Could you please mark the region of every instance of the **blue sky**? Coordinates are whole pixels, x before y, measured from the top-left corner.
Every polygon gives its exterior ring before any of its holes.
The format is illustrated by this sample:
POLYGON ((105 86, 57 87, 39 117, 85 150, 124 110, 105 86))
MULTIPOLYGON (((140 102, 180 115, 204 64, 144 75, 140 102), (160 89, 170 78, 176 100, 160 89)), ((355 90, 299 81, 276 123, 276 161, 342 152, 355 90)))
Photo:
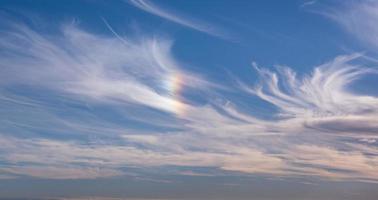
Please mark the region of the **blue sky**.
POLYGON ((2 0, 0 7, 0 198, 75 199, 294 199, 302 200, 319 199, 373 199, 377 198, 378 164, 378 110, 377 69, 378 29, 375 25, 378 18, 378 4, 373 1, 328 1, 314 0, 272 1, 158 1, 142 0, 108 1, 41 1, 10 1, 2 0))

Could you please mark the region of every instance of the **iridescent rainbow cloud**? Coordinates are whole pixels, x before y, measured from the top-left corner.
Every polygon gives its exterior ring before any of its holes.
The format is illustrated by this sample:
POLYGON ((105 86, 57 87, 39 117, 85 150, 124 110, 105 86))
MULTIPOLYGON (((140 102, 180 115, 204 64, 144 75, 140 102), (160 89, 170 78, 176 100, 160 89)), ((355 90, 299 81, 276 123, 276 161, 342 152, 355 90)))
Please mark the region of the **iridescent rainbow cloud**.
POLYGON ((169 92, 169 96, 172 98, 171 105, 170 105, 173 112, 179 116, 184 115, 187 106, 186 104, 182 102, 181 92, 183 88, 184 78, 180 72, 172 72, 164 82, 164 86, 167 90, 169 92))

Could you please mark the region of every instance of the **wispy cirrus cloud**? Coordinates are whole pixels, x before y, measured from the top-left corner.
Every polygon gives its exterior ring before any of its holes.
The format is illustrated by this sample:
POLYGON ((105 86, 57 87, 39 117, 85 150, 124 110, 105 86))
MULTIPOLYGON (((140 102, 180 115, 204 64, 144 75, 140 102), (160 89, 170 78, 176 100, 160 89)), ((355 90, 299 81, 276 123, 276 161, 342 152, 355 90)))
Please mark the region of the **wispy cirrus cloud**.
POLYGON ((255 66, 262 80, 255 86, 243 85, 234 89, 257 97, 279 109, 272 119, 262 119, 243 111, 243 106, 231 101, 219 91, 209 89, 220 83, 210 83, 196 73, 185 71, 171 53, 171 41, 165 38, 147 35, 140 38, 133 38, 117 35, 99 35, 85 31, 77 26, 62 26, 58 34, 48 35, 25 26, 13 24, 11 29, 3 33, 0 40, 1 54, 1 79, 0 86, 3 92, 1 99, 1 120, 0 157, 4 163, 0 173, 9 176, 28 176, 61 179, 109 177, 125 175, 124 166, 143 167, 175 166, 180 167, 206 167, 218 169, 222 173, 238 173, 289 176, 313 176, 324 178, 373 181, 378 179, 377 161, 378 151, 373 141, 377 140, 378 98, 372 95, 362 95, 350 90, 350 85, 356 80, 367 74, 376 74, 376 69, 362 66, 358 60, 362 58, 360 54, 340 56, 320 66, 315 67, 312 73, 300 77, 290 68, 281 67, 275 72, 255 66), (202 92, 208 103, 191 103, 179 92, 189 87, 202 92), (34 91, 42 91, 37 95, 32 95, 34 91), (154 126, 146 130, 143 126, 154 126), (354 164, 346 166, 348 160, 354 164))
POLYGON ((188 17, 181 16, 181 15, 171 11, 164 9, 159 6, 148 0, 129 0, 128 2, 132 5, 144 11, 160 17, 170 21, 189 28, 211 35, 223 38, 227 38, 228 37, 224 30, 221 29, 214 25, 199 21, 199 20, 192 19, 188 17))
POLYGON ((14 25, 15 32, 5 32, 0 42, 1 47, 7 52, 2 55, 2 84, 12 84, 40 86, 57 91, 89 97, 97 101, 107 102, 112 101, 141 104, 149 107, 174 113, 186 106, 176 99, 175 94, 184 85, 191 87, 196 87, 200 84, 205 87, 206 82, 188 73, 183 73, 177 68, 177 64, 170 54, 171 41, 156 37, 131 40, 123 38, 121 43, 118 38, 107 38, 90 34, 78 29, 73 25, 65 25, 62 29, 62 41, 44 37, 25 26, 19 25, 14 25), (12 74, 16 71, 23 71, 26 73, 12 74), (19 46, 14 44, 24 44, 19 46))
MULTIPOLYGON (((254 66, 258 72, 261 78, 261 83, 252 88, 244 87, 247 91, 274 105, 280 109, 279 115, 283 117, 294 118, 312 119, 321 118, 329 118, 330 120, 334 117, 340 117, 353 120, 360 120, 359 125, 363 120, 358 117, 367 116, 370 120, 366 119, 365 122, 371 122, 371 126, 375 128, 373 121, 378 109, 378 98, 366 95, 358 95, 349 90, 348 86, 354 81, 368 74, 378 74, 377 68, 371 68, 364 67, 358 64, 352 64, 351 62, 360 57, 360 53, 346 56, 340 56, 329 62, 315 68, 312 73, 301 78, 297 77, 296 73, 289 68, 285 67, 278 67, 278 74, 265 69, 260 69, 255 63, 254 66)), ((366 123, 362 127, 368 127, 366 123)))
POLYGON ((367 74, 377 74, 377 68, 366 68, 360 65, 349 63, 361 56, 358 54, 346 56, 339 56, 332 61, 316 68, 310 76, 306 76, 298 80, 295 73, 287 68, 281 68, 281 77, 274 73, 268 71, 260 70, 260 73, 264 79, 263 83, 254 88, 252 92, 261 98, 277 106, 280 110, 280 115, 284 117, 303 119, 307 127, 317 129, 322 132, 339 133, 356 133, 362 135, 369 135, 377 132, 376 119, 378 108, 378 100, 375 96, 362 95, 358 95, 349 90, 348 86, 354 81, 367 74))
POLYGON ((317 3, 317 0, 310 0, 308 1, 304 1, 301 5, 301 7, 304 7, 313 5, 317 3))
POLYGON ((364 0, 360 1, 343 1, 336 4, 338 6, 333 6, 327 9, 317 11, 326 16, 340 24, 344 28, 354 36, 359 39, 365 44, 374 48, 378 48, 378 29, 376 25, 376 21, 378 20, 378 2, 371 0, 364 0))

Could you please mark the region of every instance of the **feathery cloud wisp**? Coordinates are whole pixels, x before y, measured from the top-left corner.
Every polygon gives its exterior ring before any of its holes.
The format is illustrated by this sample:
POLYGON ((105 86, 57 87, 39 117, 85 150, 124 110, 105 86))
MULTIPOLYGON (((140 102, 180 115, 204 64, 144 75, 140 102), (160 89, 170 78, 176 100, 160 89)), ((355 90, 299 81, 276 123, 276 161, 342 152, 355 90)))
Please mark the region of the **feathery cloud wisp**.
POLYGON ((371 46, 374 48, 378 48, 378 27, 375 25, 378 20, 378 2, 369 0, 364 0, 362 1, 346 1, 339 4, 338 3, 338 7, 334 8, 324 11, 320 11, 320 13, 326 16, 335 21, 344 27, 350 33, 355 36, 366 44, 371 46))
POLYGON ((173 22, 192 29, 215 36, 220 37, 225 39, 226 35, 223 30, 213 25, 198 21, 199 20, 189 19, 188 17, 184 17, 174 13, 165 9, 161 8, 148 0, 129 0, 129 3, 134 6, 144 11, 160 17, 173 22))
POLYGON ((247 90, 281 109, 281 115, 294 115, 300 117, 312 116, 310 117, 344 114, 358 114, 362 112, 377 109, 377 98, 354 94, 348 90, 348 85, 362 76, 367 74, 378 73, 377 68, 366 68, 357 64, 351 64, 349 63, 362 55, 357 54, 345 56, 340 56, 329 62, 315 68, 311 75, 298 79, 296 73, 289 68, 280 66, 279 71, 280 75, 264 69, 259 69, 255 64, 255 67, 262 78, 262 82, 254 88, 247 90))
POLYGON ((3 49, 7 50, 9 54, 2 56, 2 84, 21 84, 48 88, 54 91, 64 92, 81 96, 89 97, 94 100, 104 102, 115 101, 121 103, 135 103, 157 109, 175 113, 181 112, 185 105, 177 99, 177 92, 184 85, 195 88, 199 84, 206 85, 206 81, 202 81, 188 73, 183 73, 177 68, 177 64, 170 54, 171 41, 157 37, 150 39, 130 40, 123 38, 121 43, 118 38, 104 38, 95 36, 82 31, 74 26, 63 26, 63 42, 43 37, 34 31, 25 26, 16 27, 17 31, 3 34, 0 44, 3 49), (12 74, 16 71, 23 71, 24 73, 12 74), (12 55, 12 51, 18 53, 12 55), (19 46, 14 44, 24 44, 19 46))

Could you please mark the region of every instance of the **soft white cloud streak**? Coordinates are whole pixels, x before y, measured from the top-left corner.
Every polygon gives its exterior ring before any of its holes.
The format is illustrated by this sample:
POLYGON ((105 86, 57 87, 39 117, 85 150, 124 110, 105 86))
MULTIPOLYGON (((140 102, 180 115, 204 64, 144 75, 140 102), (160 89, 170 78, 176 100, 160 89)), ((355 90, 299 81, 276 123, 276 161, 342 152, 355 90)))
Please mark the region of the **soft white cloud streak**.
POLYGON ((215 36, 223 38, 226 36, 223 30, 221 30, 217 27, 213 25, 198 21, 193 19, 189 19, 188 17, 184 17, 155 5, 155 4, 148 0, 129 0, 128 2, 132 5, 144 11, 160 17, 165 19, 176 23, 189 28, 215 36))
POLYGON ((373 0, 363 0, 361 1, 344 1, 339 3, 337 7, 333 7, 319 12, 324 15, 334 20, 345 28, 350 33, 355 36, 366 44, 374 48, 378 48, 378 28, 376 25, 378 18, 378 2, 373 0))
MULTIPOLYGON (((275 171, 281 162, 279 158, 270 157, 259 151, 249 148, 240 148, 232 149, 228 152, 220 152, 188 151, 182 148, 170 147, 164 148, 162 141, 157 144, 160 148, 154 150, 140 149, 131 146, 103 145, 88 146, 75 143, 41 139, 27 141, 11 137, 1 137, 0 142, 2 145, 1 150, 11 152, 6 155, 1 156, 2 159, 15 165, 8 167, 4 168, 0 171, 16 175, 28 175, 36 177, 61 179, 84 178, 92 178, 114 176, 122 174, 119 168, 127 166, 140 166, 149 167, 166 165, 181 166, 214 167, 219 167, 225 170, 242 171, 254 173, 270 173, 273 168, 275 171), (19 162, 26 162, 31 163, 27 166, 20 166, 16 165, 19 162), (86 163, 82 167, 80 163, 86 163)), ((160 138, 163 140, 168 140, 167 145, 171 142, 181 142, 173 140, 169 138, 160 138)))
POLYGON ((298 79, 296 73, 289 68, 283 67, 278 67, 279 74, 263 69, 259 69, 255 64, 255 67, 262 78, 262 83, 251 89, 246 89, 250 92, 265 100, 281 109, 281 115, 304 117, 328 116, 354 114, 358 114, 362 112, 377 111, 377 107, 378 99, 374 97, 354 94, 347 88, 349 84, 364 75, 378 72, 376 68, 366 68, 362 66, 354 64, 350 64, 349 62, 359 57, 359 54, 345 56, 340 56, 329 62, 315 68, 311 75, 298 79))
POLYGON ((354 81, 367 74, 377 74, 377 68, 367 68, 351 62, 362 56, 358 54, 344 56, 340 56, 329 62, 315 68, 311 74, 300 78, 290 68, 284 67, 279 67, 277 73, 264 69, 260 69, 254 64, 261 77, 261 83, 252 88, 243 86, 245 90, 276 106, 279 110, 278 116, 289 119, 286 121, 297 120, 302 120, 307 127, 318 129, 323 132, 332 132, 337 133, 342 132, 365 133, 369 134, 377 132, 378 98, 373 96, 356 94, 348 89, 348 86, 354 81))
POLYGON ((1 84, 20 84, 46 87, 55 90, 88 97, 98 101, 115 101, 127 103, 136 103, 169 112, 176 113, 180 107, 186 106, 171 95, 173 88, 168 88, 164 83, 177 76, 181 78, 173 87, 181 87, 185 85, 192 87, 205 86, 207 82, 187 73, 183 73, 177 68, 177 64, 170 54, 171 41, 160 38, 142 38, 134 40, 123 38, 121 43, 118 38, 107 38, 103 36, 98 37, 87 33, 73 26, 63 26, 63 40, 44 37, 24 26, 14 24, 16 31, 3 34, 0 43, 1 47, 9 52, 1 57, 2 79, 1 84), (20 71, 24 73, 16 73, 20 71))
POLYGON ((307 0, 309 1, 304 1, 301 5, 301 7, 304 7, 313 5, 317 3, 317 0, 307 0))

